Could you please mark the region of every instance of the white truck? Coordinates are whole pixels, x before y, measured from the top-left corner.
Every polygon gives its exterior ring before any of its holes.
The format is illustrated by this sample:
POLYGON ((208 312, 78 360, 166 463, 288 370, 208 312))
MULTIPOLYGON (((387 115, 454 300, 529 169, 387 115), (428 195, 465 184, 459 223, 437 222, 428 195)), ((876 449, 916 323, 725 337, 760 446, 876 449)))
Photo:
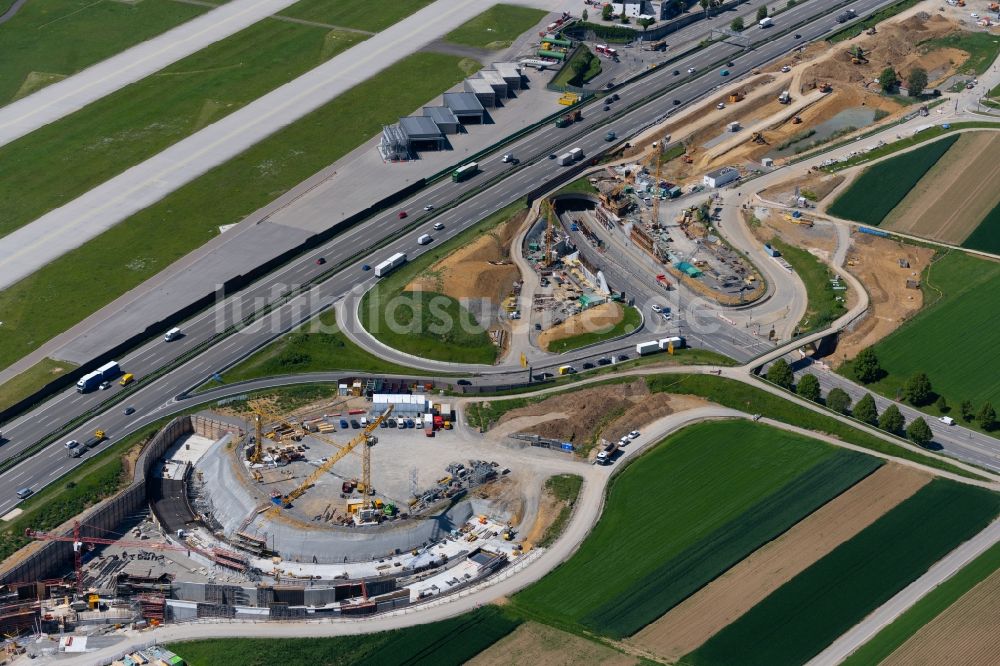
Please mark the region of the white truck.
POLYGON ((660 351, 660 347, 657 341, 652 341, 636 344, 636 353, 641 356, 647 355, 653 353, 660 351))
POLYGON ((760 28, 767 28, 773 26, 773 21, 771 17, 765 17, 758 22, 760 28))
POLYGON ((164 336, 164 340, 167 342, 173 341, 181 337, 182 333, 181 328, 176 327, 167 331, 164 336))
POLYGON ((407 258, 406 253, 396 253, 386 260, 377 265, 374 270, 376 276, 381 277, 387 274, 397 267, 406 262, 407 258))
POLYGON ((420 245, 424 245, 428 244, 433 240, 429 234, 424 234, 417 238, 417 243, 420 245))
POLYGON ((665 338, 658 340, 658 347, 662 350, 669 350, 672 344, 674 350, 680 349, 684 347, 684 338, 677 336, 665 338))
POLYGON ((584 155, 582 149, 577 147, 570 150, 568 154, 572 157, 573 161, 578 161, 583 158, 584 155))
POLYGON ((559 156, 557 160, 558 164, 562 166, 571 165, 574 161, 572 154, 568 152, 559 156))

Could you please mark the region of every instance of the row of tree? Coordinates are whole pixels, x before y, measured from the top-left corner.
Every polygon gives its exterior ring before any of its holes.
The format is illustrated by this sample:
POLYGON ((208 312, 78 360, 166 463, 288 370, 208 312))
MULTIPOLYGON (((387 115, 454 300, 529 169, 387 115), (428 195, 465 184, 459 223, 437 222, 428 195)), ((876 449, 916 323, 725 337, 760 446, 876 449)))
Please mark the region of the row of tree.
MULTIPOLYGON (((916 407, 923 407, 933 403, 941 414, 947 414, 952 410, 945 397, 934 392, 932 384, 928 376, 921 372, 913 375, 906 381, 901 390, 900 397, 916 407)), ((874 349, 868 348, 861 351, 853 361, 852 370, 854 377, 864 385, 880 380, 888 374, 881 366, 874 349)), ((962 419, 968 423, 975 421, 986 431, 994 431, 998 425, 996 411, 988 400, 977 410, 972 400, 964 400, 958 409, 962 419)))

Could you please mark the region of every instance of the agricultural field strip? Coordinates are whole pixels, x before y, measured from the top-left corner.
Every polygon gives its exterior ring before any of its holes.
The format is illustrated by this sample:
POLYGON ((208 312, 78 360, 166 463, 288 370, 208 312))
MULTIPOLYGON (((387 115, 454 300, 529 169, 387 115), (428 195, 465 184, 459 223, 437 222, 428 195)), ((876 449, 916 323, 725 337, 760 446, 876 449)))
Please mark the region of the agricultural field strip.
POLYGON ((1000 254, 1000 203, 987 214, 987 215, 975 230, 965 240, 962 245, 965 248, 977 251, 991 253, 995 255, 1000 254))
POLYGON ((774 541, 766 544, 660 618, 639 631, 632 639, 635 644, 669 663, 698 648, 709 638, 764 599, 769 594, 869 525, 928 483, 933 477, 928 474, 890 462, 798 523, 774 541))
POLYGON ((926 237, 957 245, 961 245, 1000 202, 1000 162, 995 158, 1000 151, 1000 133, 964 133, 887 216, 881 225, 885 229, 926 237))
MULTIPOLYGON (((621 591, 656 571, 659 567, 742 514, 827 458, 834 458, 839 449, 823 446, 807 438, 747 422, 725 422, 694 425, 669 437, 664 445, 654 448, 628 467, 629 474, 614 477, 607 493, 607 507, 588 539, 573 557, 547 576, 545 581, 517 595, 514 602, 529 615, 556 625, 574 624, 621 595, 621 591), (636 528, 622 532, 622 526, 629 523, 630 511, 649 502, 648 488, 662 487, 666 478, 671 480, 657 501, 657 512, 635 519, 636 528), (574 585, 578 592, 568 599, 563 591, 563 583, 574 585), (660 558, 634 558, 628 553, 658 553, 660 558), (596 567, 604 572, 599 578, 587 574, 596 567), (716 469, 719 455, 726 459, 726 466, 716 469), (706 483, 706 470, 711 469, 711 483, 706 483), (586 580, 583 587, 572 581, 586 580), (609 560, 615 563, 613 567, 604 566, 609 560)), ((667 610, 661 607, 647 622, 667 610)))
POLYGON ((632 635, 683 601, 767 543, 778 537, 815 511, 885 464, 879 459, 844 450, 838 450, 834 455, 821 461, 714 531, 702 537, 674 557, 660 563, 655 570, 625 587, 616 595, 583 618, 581 622, 594 631, 620 638, 632 635))
POLYGON ((744 666, 790 664, 806 662, 924 573, 937 561, 982 530, 1000 512, 1000 494, 936 478, 907 500, 784 585, 693 652, 685 656, 680 663, 693 666, 739 663, 744 666))
POLYGON ((878 226, 895 206, 907 195, 914 186, 957 140, 958 135, 951 135, 902 154, 892 157, 867 168, 847 187, 827 209, 830 214, 842 218, 874 226, 878 226))

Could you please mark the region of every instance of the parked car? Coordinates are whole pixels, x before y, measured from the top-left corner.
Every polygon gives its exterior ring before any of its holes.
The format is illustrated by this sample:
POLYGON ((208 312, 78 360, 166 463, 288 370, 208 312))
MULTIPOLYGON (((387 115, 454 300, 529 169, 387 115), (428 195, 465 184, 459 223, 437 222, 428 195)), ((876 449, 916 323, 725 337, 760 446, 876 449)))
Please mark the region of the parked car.
POLYGON ((725 108, 725 103, 723 102, 719 102, 716 106, 717 109, 721 110, 725 108))
POLYGON ((360 429, 360 424, 356 419, 352 419, 351 418, 350 423, 352 429, 360 429))
POLYGON ((662 312, 662 308, 661 306, 657 304, 653 304, 651 307, 652 311, 656 313, 660 313, 662 312))
POLYGON ((639 431, 634 430, 629 433, 628 437, 632 440, 633 440, 637 439, 640 435, 639 431))
POLYGON ((349 427, 348 421, 345 419, 340 419, 339 421, 339 425, 341 429, 348 429, 349 427))

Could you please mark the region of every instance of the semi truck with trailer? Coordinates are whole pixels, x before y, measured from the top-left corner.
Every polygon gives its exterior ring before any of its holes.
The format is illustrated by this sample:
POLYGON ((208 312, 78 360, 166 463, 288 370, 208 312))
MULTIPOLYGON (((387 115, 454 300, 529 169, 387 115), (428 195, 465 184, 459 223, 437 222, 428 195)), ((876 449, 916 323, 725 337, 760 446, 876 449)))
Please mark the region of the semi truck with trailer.
POLYGON ((386 260, 376 265, 374 270, 376 277, 383 277, 393 270, 406 262, 407 258, 406 253, 396 253, 386 260))
POLYGON ((98 370, 85 375, 79 379, 76 385, 76 388, 79 393, 85 393, 98 388, 104 380, 102 374, 98 370))
POLYGON ((653 341, 645 342, 636 344, 636 353, 641 356, 647 355, 653 353, 660 351, 660 348, 657 341, 653 341))
POLYGON ((558 165, 565 166, 573 164, 574 160, 572 155, 568 152, 561 155, 557 158, 558 165))

